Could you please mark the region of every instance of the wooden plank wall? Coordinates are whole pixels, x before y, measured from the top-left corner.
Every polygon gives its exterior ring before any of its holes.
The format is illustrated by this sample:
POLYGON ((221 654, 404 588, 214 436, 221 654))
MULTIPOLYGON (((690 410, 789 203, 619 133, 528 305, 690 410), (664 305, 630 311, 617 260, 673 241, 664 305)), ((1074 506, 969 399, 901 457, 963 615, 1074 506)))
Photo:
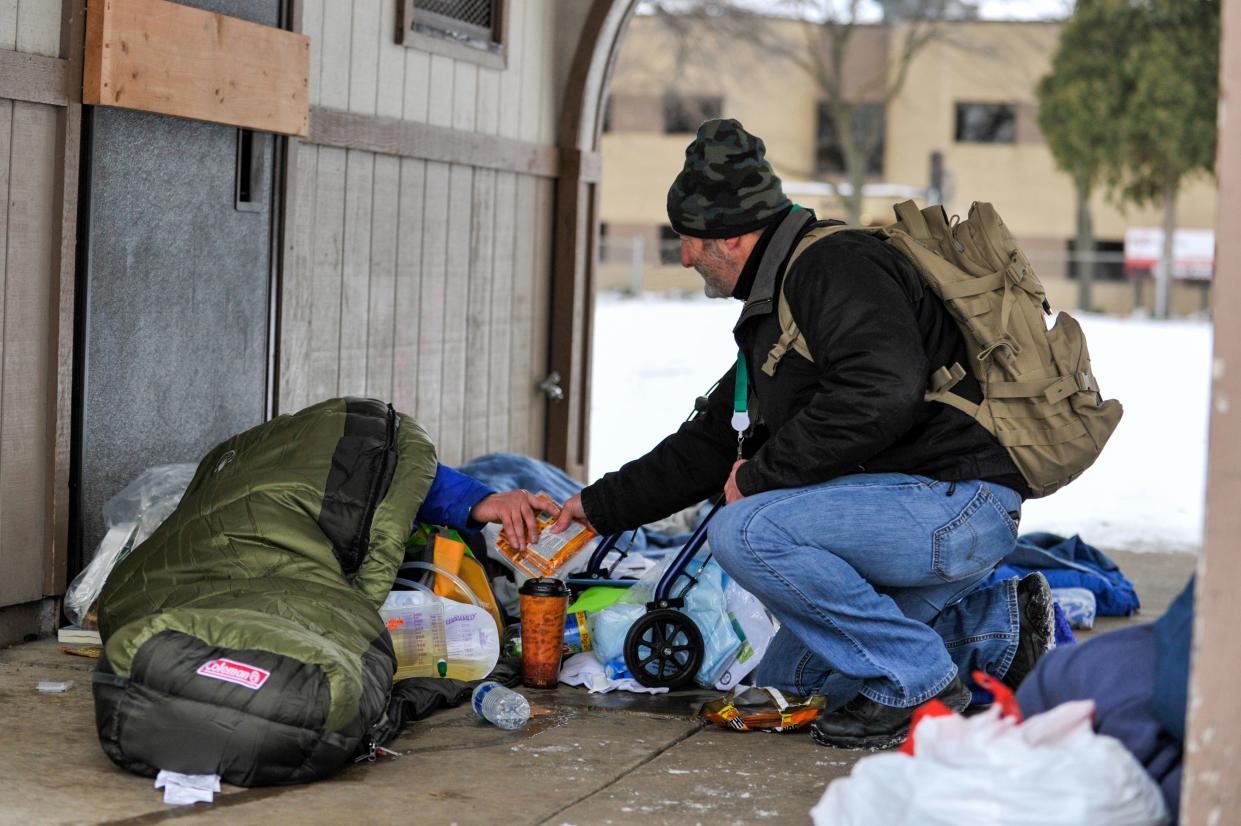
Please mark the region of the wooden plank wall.
MULTIPOLYGON (((0 606, 40 599, 47 591, 45 555, 51 542, 48 511, 51 498, 50 456, 55 414, 51 407, 54 362, 49 350, 55 316, 52 289, 59 277, 54 250, 59 243, 57 204, 57 125, 61 107, 0 98, 0 572, 0 606)), ((55 0, 0 0, 0 49, 53 57, 60 54, 61 7, 55 0)))
MULTIPOLYGON (((283 278, 279 410, 288 412, 332 395, 362 394, 388 398, 429 430, 447 464, 499 449, 544 455, 545 402, 534 386, 547 373, 553 179, 470 166, 301 143, 296 156, 293 243, 283 278)), ((498 70, 397 45, 394 36, 398 0, 303 0, 302 32, 311 36, 311 105, 393 118, 549 145, 555 145, 554 0, 510 0, 508 67, 498 70)))

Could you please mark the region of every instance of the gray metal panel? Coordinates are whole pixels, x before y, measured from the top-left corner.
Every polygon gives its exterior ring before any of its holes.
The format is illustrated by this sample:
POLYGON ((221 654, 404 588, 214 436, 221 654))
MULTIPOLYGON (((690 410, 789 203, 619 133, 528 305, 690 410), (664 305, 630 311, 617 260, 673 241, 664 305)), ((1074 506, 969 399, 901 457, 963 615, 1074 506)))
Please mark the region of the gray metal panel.
MULTIPOLYGON (((78 512, 83 548, 89 557, 103 532, 101 510, 106 500, 148 466, 170 462, 194 462, 222 438, 261 423, 265 416, 269 336, 273 145, 267 141, 267 161, 255 212, 234 209, 237 128, 119 109, 95 108, 89 149, 90 179, 86 270, 78 512)), ((280 1, 221 0, 191 4, 272 25, 278 22, 280 1)))

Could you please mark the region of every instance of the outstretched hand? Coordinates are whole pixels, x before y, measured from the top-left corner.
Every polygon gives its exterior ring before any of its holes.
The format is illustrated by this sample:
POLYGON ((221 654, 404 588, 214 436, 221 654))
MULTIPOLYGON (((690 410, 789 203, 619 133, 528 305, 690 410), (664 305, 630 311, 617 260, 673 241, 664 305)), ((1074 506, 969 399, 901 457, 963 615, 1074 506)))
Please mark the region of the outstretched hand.
POLYGON ((579 494, 568 499, 561 508, 557 519, 552 528, 552 533, 560 533, 567 529, 573 521, 579 522, 594 530, 586 516, 579 494))
POLYGON ((502 525, 509 541, 518 550, 523 550, 538 538, 539 532, 536 517, 538 513, 545 511, 555 514, 561 512, 560 507, 546 495, 535 495, 523 489, 509 491, 491 494, 478 502, 471 511, 471 517, 478 522, 490 522, 502 525))

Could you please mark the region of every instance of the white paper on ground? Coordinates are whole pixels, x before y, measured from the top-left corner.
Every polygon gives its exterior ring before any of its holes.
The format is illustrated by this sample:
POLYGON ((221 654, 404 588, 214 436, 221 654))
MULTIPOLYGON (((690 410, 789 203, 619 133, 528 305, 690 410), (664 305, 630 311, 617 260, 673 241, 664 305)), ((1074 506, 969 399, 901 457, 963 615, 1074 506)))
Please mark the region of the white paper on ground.
POLYGON ((646 687, 632 678, 618 679, 610 679, 606 676, 603 665, 591 652, 583 652, 567 658, 562 665, 559 681, 572 686, 582 686, 587 688, 589 693, 606 693, 616 690, 620 690, 638 693, 661 694, 669 691, 668 687, 646 687))
POLYGON ((155 779, 154 789, 164 788, 164 803, 168 805, 188 805, 199 802, 213 802, 214 793, 220 791, 220 776, 215 774, 207 774, 191 775, 161 770, 155 779))

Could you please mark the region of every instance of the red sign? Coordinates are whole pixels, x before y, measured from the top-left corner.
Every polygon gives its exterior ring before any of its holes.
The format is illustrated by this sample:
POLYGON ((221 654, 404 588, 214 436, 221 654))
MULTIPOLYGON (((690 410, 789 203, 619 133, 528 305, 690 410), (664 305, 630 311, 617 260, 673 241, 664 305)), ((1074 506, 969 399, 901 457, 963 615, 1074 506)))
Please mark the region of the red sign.
POLYGON ((254 690, 259 690, 271 674, 266 670, 235 661, 221 658, 209 661, 200 666, 197 670, 198 675, 236 684, 254 690))

